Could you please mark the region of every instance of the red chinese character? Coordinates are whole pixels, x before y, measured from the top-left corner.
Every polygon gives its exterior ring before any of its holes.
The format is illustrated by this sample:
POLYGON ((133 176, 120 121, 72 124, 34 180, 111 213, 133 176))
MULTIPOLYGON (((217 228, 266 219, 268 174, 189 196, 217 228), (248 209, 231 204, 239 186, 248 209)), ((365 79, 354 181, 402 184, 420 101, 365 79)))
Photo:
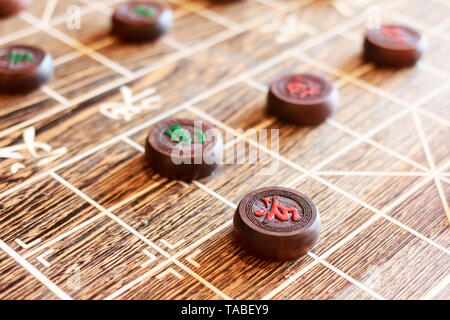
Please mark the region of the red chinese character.
POLYGON ((398 28, 393 26, 386 26, 381 29, 381 33, 389 37, 393 38, 394 41, 401 42, 405 42, 403 36, 404 38, 404 34, 401 29, 398 28))
POLYGON ((301 76, 297 76, 291 81, 286 83, 285 87, 289 94, 296 94, 301 98, 303 98, 309 95, 315 95, 319 94, 319 91, 317 87, 312 87, 307 85, 303 80, 301 76))
MULTIPOLYGON (((294 221, 299 221, 301 218, 296 208, 289 208, 278 203, 278 198, 274 196, 273 201, 266 197, 262 199, 265 203, 266 207, 269 207, 269 204, 272 203, 272 206, 269 212, 263 221, 266 223, 273 219, 275 217, 282 221, 287 221, 289 218, 289 213, 291 213, 292 219, 294 221)), ((254 212, 255 216, 262 216, 266 213, 266 209, 262 209, 254 212)))

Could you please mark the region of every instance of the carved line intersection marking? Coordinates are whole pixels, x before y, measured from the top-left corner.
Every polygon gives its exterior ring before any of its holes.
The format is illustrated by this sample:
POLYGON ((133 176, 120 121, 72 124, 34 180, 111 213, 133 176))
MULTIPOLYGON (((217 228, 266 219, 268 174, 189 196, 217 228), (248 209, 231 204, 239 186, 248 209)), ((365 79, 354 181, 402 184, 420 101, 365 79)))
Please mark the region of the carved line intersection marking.
POLYGON ((201 265, 195 261, 194 260, 194 259, 197 255, 201 253, 201 250, 199 249, 198 249, 191 254, 189 255, 184 259, 193 265, 197 268, 199 268, 201 265))
POLYGON ((183 280, 184 278, 184 276, 180 274, 172 268, 169 268, 167 269, 156 276, 156 278, 160 280, 164 278, 170 274, 171 274, 177 277, 178 279, 183 280))
POLYGON ((43 14, 41 18, 42 23, 48 25, 49 25, 54 11, 56 7, 58 1, 56 0, 47 0, 46 6, 43 14))
POLYGON ((53 253, 54 251, 53 249, 49 249, 40 255, 36 257, 37 260, 46 267, 50 267, 51 265, 48 261, 44 259, 47 256, 53 253))
POLYGON ((14 250, 1 240, 0 241, 0 248, 13 259, 18 263, 28 272, 39 281, 44 285, 53 293, 59 298, 65 300, 72 300, 72 298, 54 283, 45 276, 36 268, 20 255, 14 250))
POLYGON ((140 267, 144 268, 151 264, 153 262, 157 260, 157 257, 151 253, 146 249, 144 249, 143 252, 144 254, 150 258, 150 259, 140 265, 142 266, 140 267))
POLYGON ((174 244, 172 244, 163 239, 161 239, 160 242, 164 244, 167 247, 172 250, 176 249, 178 247, 185 242, 185 239, 182 239, 177 242, 174 244))
POLYGON ((40 243, 42 241, 39 238, 27 244, 26 244, 18 238, 16 238, 15 241, 16 242, 23 248, 26 249, 28 249, 40 243))

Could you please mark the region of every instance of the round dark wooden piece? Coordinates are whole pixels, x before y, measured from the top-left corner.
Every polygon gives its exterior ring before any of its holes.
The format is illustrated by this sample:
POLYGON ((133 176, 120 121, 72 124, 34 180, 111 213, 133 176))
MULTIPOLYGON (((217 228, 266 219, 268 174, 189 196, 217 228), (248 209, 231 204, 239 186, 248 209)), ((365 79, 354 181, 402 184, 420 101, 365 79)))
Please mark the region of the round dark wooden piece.
POLYGON ((283 261, 294 260, 304 255, 313 248, 318 240, 321 226, 319 212, 313 201, 305 195, 292 189, 277 187, 266 187, 251 192, 243 198, 236 209, 233 222, 235 232, 240 243, 247 251, 264 259, 283 261))
POLYGON ((199 120, 173 118, 159 122, 150 128, 146 141, 145 147, 146 155, 151 166, 156 172, 165 177, 172 179, 188 181, 205 177, 213 173, 220 163, 223 145, 221 132, 206 122, 199 120), (175 136, 171 136, 167 133, 168 129, 178 137, 183 131, 191 140, 183 143, 184 139, 176 140, 175 136), (201 130, 204 134, 204 142, 200 142, 200 136, 197 130, 201 130), (172 129, 177 124, 182 131, 172 129))
POLYGON ((274 115, 283 121, 301 125, 318 125, 332 115, 338 104, 339 95, 337 90, 330 81, 319 75, 306 74, 290 74, 284 75, 275 80, 271 83, 268 96, 267 109, 269 113, 274 115))
POLYGON ((159 2, 143 1, 132 1, 119 4, 116 8, 112 18, 112 33, 118 36, 121 40, 131 42, 152 41, 158 38, 168 31, 172 25, 173 18, 171 9, 167 6, 159 2))
POLYGON ((27 8, 32 4, 32 0, 1 0, 0 3, 0 17, 2 17, 14 15, 27 8))
POLYGON ((381 27, 367 30, 364 39, 364 44, 363 55, 366 61, 372 62, 381 67, 396 68, 408 67, 412 66, 420 59, 424 52, 426 47, 426 42, 420 33, 408 27, 399 25, 382 25, 381 27))
POLYGON ((24 93, 36 89, 49 80, 53 73, 53 65, 51 55, 36 47, 21 45, 15 45, 0 49, 0 91, 8 93, 24 93))

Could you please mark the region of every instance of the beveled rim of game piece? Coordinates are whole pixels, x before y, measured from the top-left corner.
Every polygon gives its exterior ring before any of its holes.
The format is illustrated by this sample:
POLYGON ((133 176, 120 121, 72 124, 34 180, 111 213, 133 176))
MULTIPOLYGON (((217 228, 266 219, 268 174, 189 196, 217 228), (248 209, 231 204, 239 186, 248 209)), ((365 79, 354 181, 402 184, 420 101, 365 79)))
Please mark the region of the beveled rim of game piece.
POLYGON ((26 9, 32 4, 33 0, 24 0, 20 1, 16 0, 0 0, 0 7, 4 6, 9 4, 11 7, 7 8, 10 10, 7 10, 4 14, 0 13, 0 17, 6 17, 18 14, 20 12, 26 9))
POLYGON ((271 82, 270 86, 270 90, 273 95, 279 99, 283 101, 288 102, 292 104, 302 106, 302 105, 309 106, 312 104, 317 104, 322 102, 327 99, 333 93, 334 87, 331 81, 324 77, 310 73, 290 73, 288 74, 284 74, 280 76, 271 82), (320 84, 322 89, 320 93, 316 96, 305 99, 297 99, 287 95, 281 93, 283 89, 276 87, 281 81, 296 76, 300 76, 312 79, 316 82, 320 84))
POLYGON ((257 232, 272 236, 280 237, 281 238, 301 235, 302 233, 309 234, 311 233, 310 227, 314 225, 319 216, 319 211, 315 203, 309 197, 302 193, 294 189, 274 186, 269 187, 265 187, 254 190, 245 195, 243 199, 240 202, 237 209, 239 213, 240 219, 244 222, 246 226, 257 232), (301 228, 296 230, 286 232, 284 231, 273 231, 262 228, 257 225, 248 219, 245 208, 250 199, 257 195, 266 191, 273 191, 278 190, 293 194, 294 195, 303 199, 311 207, 312 211, 312 216, 308 223, 301 228))
POLYGON ((128 24, 141 25, 145 25, 152 22, 157 23, 161 16, 166 12, 170 12, 170 7, 162 3, 153 1, 132 1, 126 2, 119 3, 116 7, 114 11, 114 18, 121 20, 121 21, 126 20, 128 24), (121 11, 122 8, 140 5, 140 4, 149 5, 158 9, 158 12, 154 16, 137 19, 133 20, 134 19, 128 19, 124 12, 121 11))
POLYGON ((32 70, 39 68, 41 64, 48 55, 48 53, 38 47, 27 45, 22 45, 18 44, 20 45, 12 45, 2 48, 0 48, 0 51, 8 51, 8 52, 15 48, 20 49, 25 49, 33 52, 35 56, 36 60, 29 64, 27 67, 18 69, 14 69, 6 68, 8 69, 0 68, 0 72, 4 74, 14 74, 29 73, 31 69, 32 70))
MULTIPOLYGON (((169 118, 156 123, 150 128, 146 139, 150 146, 158 152, 165 155, 169 157, 172 155, 172 150, 165 149, 156 139, 156 137, 164 135, 165 131, 173 125, 178 124, 191 125, 193 126, 196 121, 200 121, 202 125, 202 129, 204 132, 211 129, 219 130, 211 124, 203 120, 199 120, 186 118, 169 118)), ((202 153, 209 152, 213 150, 217 145, 220 141, 212 141, 206 140, 206 142, 202 147, 202 153)), ((193 156, 193 149, 191 152, 191 156, 187 155, 179 158, 189 158, 193 156)))
POLYGON ((378 28, 372 28, 366 30, 365 36, 368 40, 374 44, 387 50, 396 51, 406 51, 417 50, 417 45, 424 39, 420 33, 414 29, 410 27, 405 25, 391 24, 383 24, 378 28), (415 45, 407 44, 409 45, 402 45, 398 44, 395 46, 391 45, 391 43, 387 41, 381 41, 375 37, 373 33, 378 31, 385 27, 394 27, 403 29, 415 36, 417 40, 415 45))

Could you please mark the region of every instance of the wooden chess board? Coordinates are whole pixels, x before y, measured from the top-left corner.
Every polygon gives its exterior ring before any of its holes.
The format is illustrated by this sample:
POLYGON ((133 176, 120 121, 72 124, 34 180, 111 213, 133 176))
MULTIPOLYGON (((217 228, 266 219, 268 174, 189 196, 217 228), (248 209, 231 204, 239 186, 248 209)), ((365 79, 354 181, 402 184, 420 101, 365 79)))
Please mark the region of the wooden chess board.
POLYGON ((32 8, 14 17, 0 20, 0 46, 16 43, 38 45, 52 54, 56 71, 51 81, 40 90, 24 96, 0 95, 0 299, 450 299, 450 233, 448 224, 450 189, 450 3, 444 0, 370 1, 249 0, 220 3, 206 0, 169 0, 174 13, 174 27, 165 37, 152 44, 123 44, 110 35, 110 17, 116 0, 38 0, 32 8), (264 261, 245 253, 236 242, 232 230, 232 219, 236 206, 245 193, 257 188, 275 185, 294 188, 310 196, 318 206, 322 221, 321 238, 315 249, 303 258, 286 263, 264 261), (224 164, 213 176, 190 183, 169 181, 152 172, 142 154, 147 129, 158 120, 173 116, 199 118, 233 134, 226 141, 226 151, 233 150, 238 143, 258 149, 260 160, 255 164, 224 164), (301 127, 285 124, 264 113, 268 84, 279 74, 291 71, 309 71, 329 77, 340 90, 340 104, 335 116, 318 127, 301 127), (398 71, 381 70, 360 60, 361 42, 369 12, 381 12, 382 21, 408 24, 421 31, 428 38, 428 51, 417 67, 398 71), (279 129, 279 150, 273 151, 241 130, 256 129, 279 129), (263 175, 261 169, 273 162, 279 163, 276 175, 263 175), (129 103, 139 106, 132 115, 113 108, 129 103))

